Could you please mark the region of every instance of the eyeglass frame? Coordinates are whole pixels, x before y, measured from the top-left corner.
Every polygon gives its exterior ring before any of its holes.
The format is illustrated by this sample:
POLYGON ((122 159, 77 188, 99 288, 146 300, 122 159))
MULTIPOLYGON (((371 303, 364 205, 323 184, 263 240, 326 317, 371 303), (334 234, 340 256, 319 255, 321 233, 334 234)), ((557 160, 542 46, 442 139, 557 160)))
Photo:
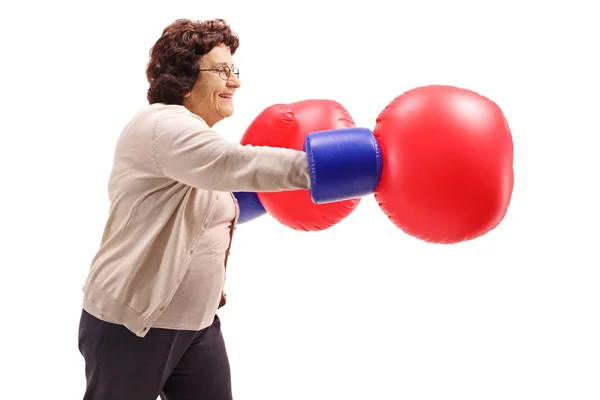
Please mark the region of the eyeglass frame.
POLYGON ((217 71, 218 73, 219 78, 226 81, 230 79, 232 72, 239 80, 239 69, 235 66, 231 68, 225 65, 218 68, 199 69, 198 71, 200 72, 207 71, 217 71), (221 74, 221 73, 226 71, 226 73, 227 77, 225 79, 221 74))

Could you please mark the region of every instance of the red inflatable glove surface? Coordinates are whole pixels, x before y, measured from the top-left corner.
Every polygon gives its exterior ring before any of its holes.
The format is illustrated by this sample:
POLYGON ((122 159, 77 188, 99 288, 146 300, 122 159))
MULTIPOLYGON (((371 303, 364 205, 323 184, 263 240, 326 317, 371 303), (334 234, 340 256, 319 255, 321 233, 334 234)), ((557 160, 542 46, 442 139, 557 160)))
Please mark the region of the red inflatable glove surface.
POLYGON ((501 109, 489 99, 471 91, 450 86, 435 85, 417 88, 398 96, 381 113, 377 119, 374 133, 380 145, 383 159, 383 172, 375 197, 383 211, 395 225, 408 234, 428 242, 449 244, 474 239, 494 229, 504 217, 512 195, 513 185, 513 146, 511 132, 501 109))
MULTIPOLYGON (((283 104, 277 104, 269 107, 259 114, 246 130, 240 142, 243 145, 255 145, 288 148, 302 151, 306 136, 312 132, 339 128, 354 127, 354 122, 349 114, 339 103, 329 100, 305 100, 287 105, 283 104)), ((263 207, 270 215, 281 223, 293 229, 303 231, 320 231, 334 226, 353 212, 360 202, 360 198, 324 204, 316 204, 312 201, 308 190, 272 192, 261 192, 257 194, 263 207)))

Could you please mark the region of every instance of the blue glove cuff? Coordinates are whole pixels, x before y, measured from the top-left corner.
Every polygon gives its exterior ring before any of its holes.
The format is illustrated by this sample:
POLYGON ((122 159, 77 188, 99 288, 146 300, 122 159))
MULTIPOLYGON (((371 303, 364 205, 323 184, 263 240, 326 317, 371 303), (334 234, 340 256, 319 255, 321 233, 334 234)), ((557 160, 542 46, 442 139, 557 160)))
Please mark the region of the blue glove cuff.
POLYGON ((374 193, 380 181, 383 164, 380 147, 373 133, 367 128, 354 127, 348 128, 329 130, 310 133, 306 138, 304 144, 304 151, 307 153, 311 178, 311 186, 310 190, 312 201, 317 204, 334 202, 357 198, 374 193))
POLYGON ((234 192, 233 194, 237 200, 240 211, 237 223, 242 224, 249 221, 257 218, 267 213, 266 212, 259 199, 257 194, 253 192, 234 192))

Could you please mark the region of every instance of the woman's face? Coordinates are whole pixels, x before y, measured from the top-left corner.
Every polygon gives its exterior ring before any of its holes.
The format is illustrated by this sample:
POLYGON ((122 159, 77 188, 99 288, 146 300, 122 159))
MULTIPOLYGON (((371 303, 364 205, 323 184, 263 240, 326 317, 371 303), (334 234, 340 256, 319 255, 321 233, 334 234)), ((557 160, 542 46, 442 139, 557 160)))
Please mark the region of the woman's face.
POLYGON ((194 86, 190 92, 184 96, 184 106, 193 113, 201 117, 211 127, 223 119, 231 116, 233 112, 233 95, 236 89, 240 87, 241 83, 239 79, 234 72, 230 73, 229 79, 222 79, 227 77, 227 72, 234 67, 230 50, 227 46, 223 45, 214 48, 200 59, 200 69, 206 71, 201 71, 197 80, 194 86))

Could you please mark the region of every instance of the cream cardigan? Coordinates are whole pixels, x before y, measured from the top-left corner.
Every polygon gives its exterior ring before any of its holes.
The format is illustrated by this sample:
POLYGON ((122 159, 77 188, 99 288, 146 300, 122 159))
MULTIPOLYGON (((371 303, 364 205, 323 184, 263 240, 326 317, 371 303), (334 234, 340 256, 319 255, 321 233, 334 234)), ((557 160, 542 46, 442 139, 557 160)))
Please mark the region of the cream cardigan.
POLYGON ((304 152, 289 149, 242 145, 230 142, 219 136, 199 117, 178 105, 153 104, 139 111, 124 128, 117 142, 108 188, 110 201, 110 209, 100 247, 92 261, 87 279, 83 287, 84 302, 109 319, 122 324, 138 336, 143 337, 165 309, 174 295, 187 271, 196 248, 213 216, 215 200, 218 192, 248 191, 260 192, 310 189, 310 180, 307 157, 304 152))

